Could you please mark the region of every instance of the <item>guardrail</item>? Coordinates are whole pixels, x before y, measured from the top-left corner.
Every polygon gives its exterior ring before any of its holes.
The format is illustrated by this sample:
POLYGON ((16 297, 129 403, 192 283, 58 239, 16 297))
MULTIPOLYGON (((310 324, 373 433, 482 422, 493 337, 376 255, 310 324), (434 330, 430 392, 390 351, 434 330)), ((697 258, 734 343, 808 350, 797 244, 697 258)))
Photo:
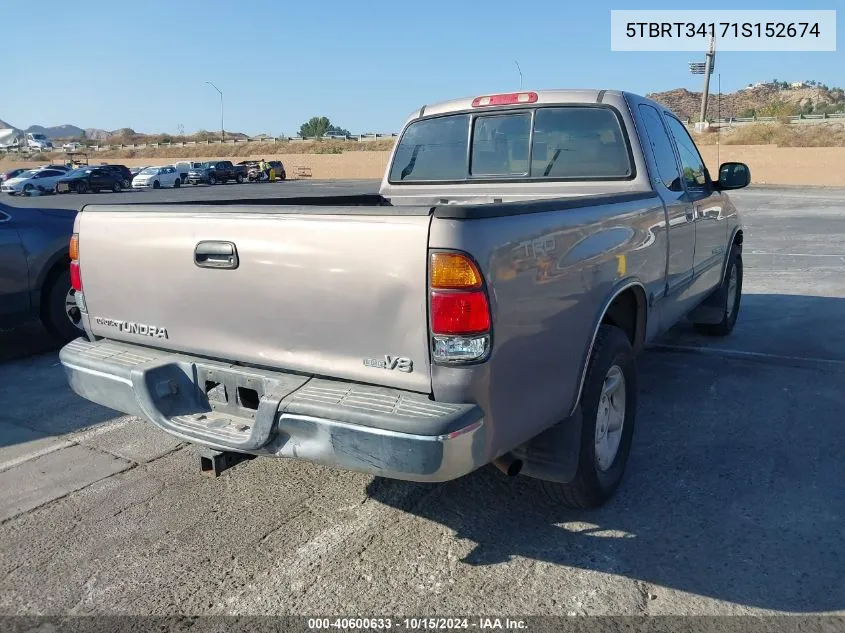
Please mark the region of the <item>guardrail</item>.
MULTIPOLYGON (((813 114, 791 115, 781 117, 769 116, 739 117, 725 117, 708 119, 708 123, 727 124, 744 124, 760 122, 772 122, 782 120, 791 123, 801 123, 824 122, 830 120, 845 119, 845 113, 834 113, 830 114, 813 114)), ((695 125, 692 119, 688 118, 684 121, 686 125, 695 125)))
MULTIPOLYGON (((321 139, 294 137, 233 138, 229 139, 208 139, 204 141, 180 141, 165 143, 135 143, 113 144, 93 144, 85 146, 77 150, 82 152, 89 151, 106 151, 118 149, 134 149, 157 148, 221 145, 255 144, 259 143, 266 144, 275 144, 291 142, 337 141, 348 142, 368 142, 399 137, 397 133, 389 134, 378 134, 351 136, 344 139, 321 139)), ((61 147, 56 147, 56 151, 61 151, 61 147)))

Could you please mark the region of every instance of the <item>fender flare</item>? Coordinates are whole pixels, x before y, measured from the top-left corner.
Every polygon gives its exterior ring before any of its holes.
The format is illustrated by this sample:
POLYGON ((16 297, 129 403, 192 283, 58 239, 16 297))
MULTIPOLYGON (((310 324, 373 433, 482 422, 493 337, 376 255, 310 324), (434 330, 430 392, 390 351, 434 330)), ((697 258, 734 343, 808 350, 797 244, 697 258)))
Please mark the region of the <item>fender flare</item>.
MULTIPOLYGON (((638 280, 631 277, 618 283, 603 303, 594 325, 591 339, 581 364, 578 386, 573 404, 568 416, 573 416, 577 411, 583 391, 588 366, 600 326, 614 300, 623 292, 631 288, 639 288, 642 294, 643 310, 642 317, 647 318, 648 314, 648 296, 644 284, 638 280)), ((645 334, 645 321, 637 328, 645 334)))
MULTIPOLYGON (((721 280, 724 280, 727 269, 728 262, 736 249, 734 241, 738 233, 743 233, 743 226, 738 224, 733 230, 728 241, 728 252, 722 264, 721 280)), ((741 253, 742 248, 741 243, 738 248, 741 253)))

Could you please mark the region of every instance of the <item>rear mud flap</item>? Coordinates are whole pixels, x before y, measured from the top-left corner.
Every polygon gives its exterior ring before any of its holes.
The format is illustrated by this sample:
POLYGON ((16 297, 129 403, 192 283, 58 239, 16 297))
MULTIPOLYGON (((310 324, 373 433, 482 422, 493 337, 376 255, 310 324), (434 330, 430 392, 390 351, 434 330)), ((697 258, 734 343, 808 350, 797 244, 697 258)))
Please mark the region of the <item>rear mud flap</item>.
POLYGON ((522 460, 523 464, 520 474, 534 478, 561 483, 569 483, 576 477, 580 452, 582 425, 582 414, 580 404, 573 415, 553 426, 523 445, 512 451, 513 455, 522 460))

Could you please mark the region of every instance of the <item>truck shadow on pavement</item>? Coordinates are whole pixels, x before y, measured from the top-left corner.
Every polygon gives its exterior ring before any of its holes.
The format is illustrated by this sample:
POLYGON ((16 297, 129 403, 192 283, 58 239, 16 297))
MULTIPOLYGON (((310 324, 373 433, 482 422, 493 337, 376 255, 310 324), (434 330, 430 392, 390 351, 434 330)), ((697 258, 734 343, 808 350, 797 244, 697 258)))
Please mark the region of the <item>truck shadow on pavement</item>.
MULTIPOLYGON (((410 503, 401 509, 453 529, 455 539, 467 539, 475 545, 461 563, 474 566, 504 564, 516 557, 624 576, 647 584, 658 601, 674 590, 758 608, 808 613, 845 609, 845 459, 845 428, 841 418, 845 409, 844 368, 797 366, 777 361, 752 361, 707 354, 646 352, 637 360, 640 379, 637 428, 625 478, 615 497, 600 510, 573 511, 547 501, 539 482, 525 477, 508 478, 489 466, 458 480, 434 486, 376 479, 367 491, 376 500, 395 507, 395 486, 408 486, 410 503)), ((845 313, 845 299, 776 295, 746 295, 740 322, 731 336, 719 342, 722 347, 754 349, 768 338, 774 353, 799 352, 795 339, 802 336, 812 350, 823 342, 838 341, 828 359, 845 355, 842 320, 827 325, 826 317, 845 313)), ((693 343, 688 328, 682 325, 666 339, 693 343)), ((713 342, 697 339, 705 347, 713 342)))
POLYGON ((97 424, 121 415, 116 412, 85 400, 72 393, 58 359, 58 351, 62 344, 53 338, 36 322, 12 330, 0 331, 0 448, 32 441, 44 437, 61 435, 97 424))

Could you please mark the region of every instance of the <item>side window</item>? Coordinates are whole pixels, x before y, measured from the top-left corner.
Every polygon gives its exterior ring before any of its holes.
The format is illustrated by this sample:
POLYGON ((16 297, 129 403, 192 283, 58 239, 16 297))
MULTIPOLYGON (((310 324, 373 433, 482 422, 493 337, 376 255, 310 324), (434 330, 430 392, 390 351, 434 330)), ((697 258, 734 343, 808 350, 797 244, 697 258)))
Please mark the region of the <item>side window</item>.
POLYGON ((668 190, 678 192, 683 190, 680 178, 680 174, 672 143, 662 121, 658 110, 652 106, 641 104, 639 110, 644 126, 645 136, 651 148, 660 178, 668 190))
POLYGON ((692 139, 682 123, 672 116, 665 116, 667 123, 677 144, 683 170, 683 176, 688 188, 694 191, 702 191, 706 189, 707 181, 704 163, 692 139))

